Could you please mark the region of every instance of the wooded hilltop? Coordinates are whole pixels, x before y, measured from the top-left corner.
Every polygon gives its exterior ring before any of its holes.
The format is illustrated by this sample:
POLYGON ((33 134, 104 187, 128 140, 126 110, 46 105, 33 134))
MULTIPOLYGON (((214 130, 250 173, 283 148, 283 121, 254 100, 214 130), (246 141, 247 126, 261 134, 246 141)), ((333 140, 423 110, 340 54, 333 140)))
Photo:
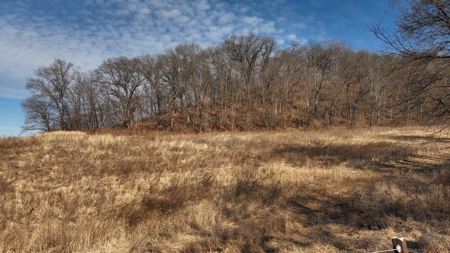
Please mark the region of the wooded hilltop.
POLYGON ((27 88, 32 95, 21 103, 27 115, 23 131, 92 130, 121 126, 129 128, 135 125, 144 125, 150 130, 186 130, 194 132, 212 131, 293 128, 320 128, 330 126, 358 126, 409 125, 445 123, 444 115, 447 111, 449 68, 444 59, 428 60, 406 55, 377 53, 366 50, 355 51, 343 41, 333 40, 307 45, 293 44, 285 48, 279 48, 274 38, 264 35, 249 34, 240 36, 234 35, 218 45, 206 48, 194 43, 185 43, 167 50, 164 54, 136 56, 131 58, 123 56, 106 59, 97 69, 85 71, 62 59, 57 59, 49 66, 36 69, 34 77, 27 78, 27 88))

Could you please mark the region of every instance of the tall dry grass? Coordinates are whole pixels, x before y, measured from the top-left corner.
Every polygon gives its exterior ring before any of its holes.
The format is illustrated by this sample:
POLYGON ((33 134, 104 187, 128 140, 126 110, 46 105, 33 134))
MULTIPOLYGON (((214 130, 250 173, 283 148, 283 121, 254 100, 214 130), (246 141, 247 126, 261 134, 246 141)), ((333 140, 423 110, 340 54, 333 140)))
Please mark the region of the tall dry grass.
POLYGON ((269 252, 366 252, 391 248, 389 237, 404 236, 409 240, 418 240, 423 233, 449 234, 450 187, 449 158, 450 136, 442 132, 437 135, 418 128, 379 128, 370 130, 306 132, 229 133, 196 135, 136 136, 90 135, 78 132, 58 132, 24 138, 4 138, 0 140, 0 252, 269 252), (381 229, 371 230, 374 224, 381 229))

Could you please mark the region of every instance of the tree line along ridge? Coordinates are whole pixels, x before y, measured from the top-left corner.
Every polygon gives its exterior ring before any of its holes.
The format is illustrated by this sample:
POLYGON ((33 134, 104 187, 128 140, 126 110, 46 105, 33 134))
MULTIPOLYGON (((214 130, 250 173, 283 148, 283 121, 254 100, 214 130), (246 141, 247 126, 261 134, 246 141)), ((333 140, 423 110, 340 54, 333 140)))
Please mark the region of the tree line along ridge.
POLYGON ((444 120, 441 116, 446 113, 448 73, 448 67, 444 59, 424 62, 405 54, 387 54, 362 50, 355 51, 343 41, 330 40, 309 45, 292 44, 284 48, 279 48, 275 40, 267 35, 248 34, 239 36, 234 35, 215 46, 204 48, 195 43, 183 43, 160 54, 131 57, 120 56, 104 60, 100 66, 93 70, 85 71, 62 59, 57 59, 49 66, 36 69, 33 77, 28 78, 26 86, 31 95, 23 101, 22 106, 27 116, 22 131, 89 130, 119 126, 130 127, 137 122, 157 122, 165 128, 173 128, 177 118, 196 131, 250 129, 260 128, 269 129, 295 127, 320 127, 345 125, 350 127, 395 124, 423 124, 430 120, 444 120))

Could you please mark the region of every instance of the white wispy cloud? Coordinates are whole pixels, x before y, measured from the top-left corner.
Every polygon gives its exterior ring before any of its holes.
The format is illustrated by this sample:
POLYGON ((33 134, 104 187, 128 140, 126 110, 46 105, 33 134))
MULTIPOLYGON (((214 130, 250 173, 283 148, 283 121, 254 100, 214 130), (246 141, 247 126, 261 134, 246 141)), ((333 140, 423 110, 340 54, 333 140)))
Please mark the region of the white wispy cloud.
POLYGON ((32 6, 19 2, 0 3, 0 64, 0 96, 23 98, 28 95, 25 90, 26 78, 32 76, 35 69, 51 64, 55 58, 61 58, 71 62, 85 70, 96 68, 103 60, 121 55, 130 56, 159 53, 186 41, 198 43, 203 46, 214 45, 221 42, 232 34, 245 34, 251 32, 273 36, 280 43, 295 39, 304 41, 299 35, 293 33, 285 34, 285 25, 251 12, 249 7, 244 5, 233 5, 217 0, 170 0, 166 1, 154 0, 116 0, 112 1, 94 0, 83 0, 82 2, 70 3, 67 7, 61 4, 51 8, 32 6))

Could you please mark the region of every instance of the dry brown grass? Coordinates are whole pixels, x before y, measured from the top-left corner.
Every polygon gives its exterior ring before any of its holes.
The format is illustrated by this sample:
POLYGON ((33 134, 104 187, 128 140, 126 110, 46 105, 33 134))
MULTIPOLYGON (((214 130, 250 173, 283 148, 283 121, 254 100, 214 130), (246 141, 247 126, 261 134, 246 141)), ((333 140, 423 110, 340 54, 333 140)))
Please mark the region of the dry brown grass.
POLYGON ((450 135, 443 133, 437 135, 418 128, 379 128, 370 130, 306 132, 229 133, 192 135, 136 136, 88 135, 84 133, 57 132, 25 138, 0 138, 0 252, 280 252, 368 252, 390 248, 390 236, 405 236, 407 240, 418 240, 423 233, 449 235, 450 187, 449 157, 450 135), (377 230, 367 229, 374 224, 382 228, 377 230))

